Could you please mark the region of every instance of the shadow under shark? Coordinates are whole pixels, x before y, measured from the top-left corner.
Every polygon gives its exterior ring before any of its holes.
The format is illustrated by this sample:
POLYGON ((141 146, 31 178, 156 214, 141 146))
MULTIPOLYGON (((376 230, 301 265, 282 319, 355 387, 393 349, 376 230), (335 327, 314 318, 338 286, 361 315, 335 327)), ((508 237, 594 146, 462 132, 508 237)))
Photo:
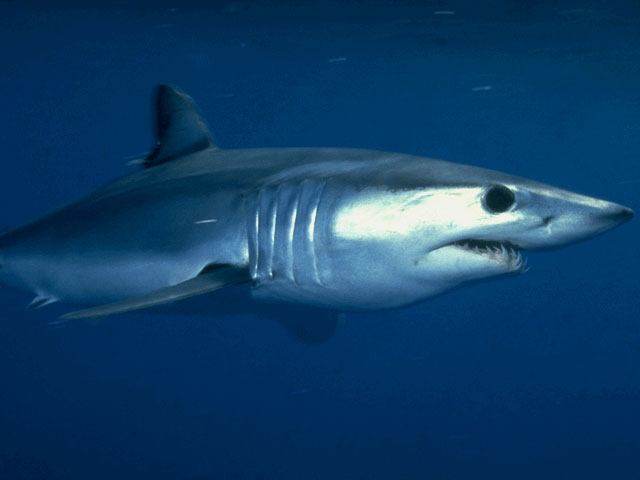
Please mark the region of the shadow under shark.
POLYGON ((555 247, 599 234, 632 218, 634 212, 626 207, 499 172, 404 154, 351 149, 309 148, 222 150, 215 145, 191 98, 174 87, 162 85, 155 90, 156 146, 150 154, 139 161, 143 169, 114 181, 74 203, 0 236, 0 281, 35 293, 31 309, 57 302, 100 305, 63 315, 66 319, 99 317, 166 304, 234 285, 247 284, 243 294, 256 299, 317 307, 285 326, 308 341, 328 339, 337 324, 337 315, 325 312, 378 310, 416 303, 469 282, 525 271, 522 250, 555 247))

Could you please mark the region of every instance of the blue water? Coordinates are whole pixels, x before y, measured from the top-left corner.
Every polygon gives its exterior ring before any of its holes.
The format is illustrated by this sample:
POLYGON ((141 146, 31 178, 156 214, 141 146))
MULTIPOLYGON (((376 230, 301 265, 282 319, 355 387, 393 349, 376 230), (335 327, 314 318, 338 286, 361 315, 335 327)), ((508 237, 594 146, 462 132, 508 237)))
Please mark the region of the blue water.
MULTIPOLYGON (((261 317, 259 303, 240 313, 218 313, 212 300, 209 316, 144 312, 115 317, 97 326, 82 322, 51 324, 70 307, 56 305, 32 313, 24 310, 29 294, 0 288, 0 479, 108 479, 119 478, 190 479, 640 479, 640 297, 638 241, 640 222, 636 219, 604 236, 556 251, 530 254, 527 275, 471 286, 411 308, 372 315, 351 315, 333 340, 317 346, 297 342, 276 323, 261 317)), ((150 96, 153 85, 169 81, 193 95, 222 147, 293 146, 345 146, 406 152, 498 169, 640 208, 640 4, 634 1, 478 2, 470 0, 347 2, 326 3, 231 1, 204 9, 163 2, 144 7, 40 8, 0 1, 0 163, 0 224, 17 225, 130 171, 125 160, 151 146, 150 96)))

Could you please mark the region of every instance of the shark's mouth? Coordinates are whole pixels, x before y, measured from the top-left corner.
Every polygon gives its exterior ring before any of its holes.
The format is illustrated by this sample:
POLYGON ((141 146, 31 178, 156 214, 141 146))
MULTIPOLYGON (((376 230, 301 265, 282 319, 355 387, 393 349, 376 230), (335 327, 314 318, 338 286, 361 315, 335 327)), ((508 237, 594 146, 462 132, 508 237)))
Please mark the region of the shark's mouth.
POLYGON ((470 239, 463 239, 447 244, 455 247, 470 253, 483 256, 490 260, 497 262, 512 272, 524 272, 526 269, 526 260, 522 255, 518 246, 508 241, 493 241, 470 239))

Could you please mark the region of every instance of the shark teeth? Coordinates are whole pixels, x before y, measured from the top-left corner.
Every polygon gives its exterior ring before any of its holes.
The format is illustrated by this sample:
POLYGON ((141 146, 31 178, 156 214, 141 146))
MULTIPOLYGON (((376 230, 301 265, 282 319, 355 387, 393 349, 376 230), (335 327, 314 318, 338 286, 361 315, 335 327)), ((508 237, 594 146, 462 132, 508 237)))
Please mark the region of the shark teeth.
POLYGON ((493 261, 497 262, 505 267, 512 272, 525 272, 528 270, 526 260, 518 250, 516 246, 508 242, 487 241, 473 240, 464 240, 451 243, 455 246, 474 253, 474 254, 487 256, 493 261))

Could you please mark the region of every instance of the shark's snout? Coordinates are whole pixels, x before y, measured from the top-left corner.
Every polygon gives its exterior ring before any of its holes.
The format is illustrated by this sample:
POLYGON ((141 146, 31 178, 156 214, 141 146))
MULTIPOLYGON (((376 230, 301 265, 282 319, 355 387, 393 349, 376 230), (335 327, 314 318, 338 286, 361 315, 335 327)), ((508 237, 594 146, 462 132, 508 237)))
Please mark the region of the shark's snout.
POLYGON ((602 201, 603 205, 592 210, 587 210, 584 214, 584 228, 593 228, 593 234, 598 234, 620 226, 633 218, 634 214, 633 210, 625 206, 615 203, 602 201))
POLYGON ((632 219, 635 214, 633 210, 627 207, 617 204, 613 204, 612 208, 608 211, 601 213, 602 220, 609 222, 616 225, 620 225, 632 219))
POLYGON ((549 189, 548 195, 543 191, 536 192, 538 195, 528 210, 533 217, 538 216, 540 221, 537 227, 527 231, 523 231, 518 237, 512 239, 514 243, 525 249, 539 249, 554 248, 593 237, 615 228, 634 218, 634 211, 626 206, 600 199, 557 189, 549 189), (542 213, 536 215, 536 209, 542 213))

